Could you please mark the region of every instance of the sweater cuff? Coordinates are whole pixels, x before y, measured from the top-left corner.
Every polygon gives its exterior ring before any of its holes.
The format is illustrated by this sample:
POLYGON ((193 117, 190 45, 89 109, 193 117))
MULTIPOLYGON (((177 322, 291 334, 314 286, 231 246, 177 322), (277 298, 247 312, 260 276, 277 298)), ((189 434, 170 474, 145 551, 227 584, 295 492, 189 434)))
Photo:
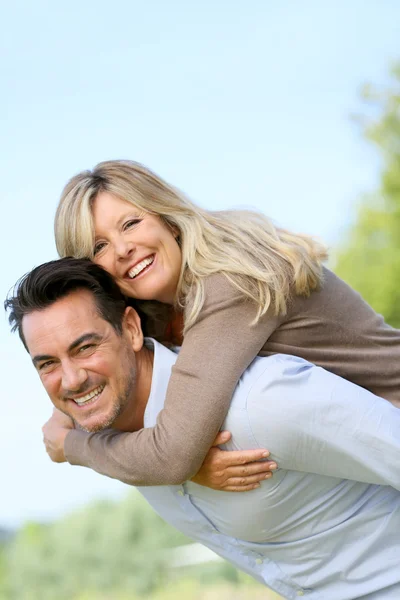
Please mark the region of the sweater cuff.
POLYGON ((64 454, 67 461, 72 465, 87 466, 84 459, 85 451, 85 444, 89 435, 89 434, 83 431, 74 429, 69 431, 64 441, 64 454))

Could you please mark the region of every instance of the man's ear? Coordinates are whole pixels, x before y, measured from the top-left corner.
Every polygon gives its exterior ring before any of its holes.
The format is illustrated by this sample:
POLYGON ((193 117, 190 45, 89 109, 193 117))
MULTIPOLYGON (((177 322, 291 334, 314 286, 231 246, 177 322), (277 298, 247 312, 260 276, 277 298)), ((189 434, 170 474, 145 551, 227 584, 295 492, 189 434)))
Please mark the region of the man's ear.
POLYGON ((137 312, 131 307, 126 307, 123 320, 123 328, 125 332, 128 336, 133 349, 135 352, 139 352, 143 346, 144 337, 142 331, 140 318, 137 312))

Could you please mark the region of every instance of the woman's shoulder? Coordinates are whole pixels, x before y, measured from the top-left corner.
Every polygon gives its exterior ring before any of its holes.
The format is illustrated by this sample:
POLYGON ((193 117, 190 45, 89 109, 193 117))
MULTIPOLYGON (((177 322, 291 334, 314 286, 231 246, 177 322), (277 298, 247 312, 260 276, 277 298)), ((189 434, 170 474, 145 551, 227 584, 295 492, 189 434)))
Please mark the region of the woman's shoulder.
MULTIPOLYGON (((224 273, 220 272, 218 273, 214 273, 202 279, 203 293, 203 302, 199 313, 203 314, 211 310, 215 311, 220 308, 224 308, 227 304, 235 304, 245 301, 245 297, 242 292, 240 292, 224 273)), ((186 310, 190 310, 194 304, 195 295, 189 293, 186 303, 186 310)))
POLYGON ((326 302, 329 297, 334 304, 339 299, 343 300, 346 299, 353 301, 360 301, 364 302, 360 294, 331 270, 323 266, 323 271, 320 286, 310 294, 309 299, 317 304, 322 301, 326 302))
POLYGON ((203 282, 204 286, 205 302, 210 302, 217 301, 234 297, 240 297, 244 298, 243 294, 239 291, 229 279, 227 275, 221 272, 219 273, 214 273, 204 278, 203 282))
MULTIPOLYGON (((203 279, 203 300, 195 321, 188 330, 194 328, 198 331, 199 326, 207 322, 207 326, 214 327, 214 335, 228 330, 241 331, 243 336, 243 343, 247 335, 254 338, 257 334, 264 335, 265 341, 276 328, 282 319, 276 316, 272 305, 257 321, 259 307, 255 300, 246 296, 244 292, 236 286, 234 282, 229 280, 229 274, 219 273, 211 274, 203 279)), ((186 311, 193 309, 193 305, 187 304, 186 311)))
POLYGON ((359 293, 329 269, 324 268, 322 282, 320 288, 312 292, 308 298, 297 296, 292 297, 288 316, 292 318, 303 315, 312 319, 323 319, 326 324, 334 322, 341 327, 359 328, 358 326, 366 327, 368 323, 376 325, 382 325, 383 320, 363 298, 359 293))
MULTIPOLYGON (((367 303, 360 294, 328 268, 324 267, 320 286, 307 297, 292 294, 289 303, 288 317, 290 313, 323 311, 325 315, 331 311, 345 313, 350 310, 362 310, 375 314, 373 310, 367 303)), ((201 312, 231 304, 236 304, 248 301, 244 295, 224 273, 214 273, 204 278, 204 302, 201 312)))

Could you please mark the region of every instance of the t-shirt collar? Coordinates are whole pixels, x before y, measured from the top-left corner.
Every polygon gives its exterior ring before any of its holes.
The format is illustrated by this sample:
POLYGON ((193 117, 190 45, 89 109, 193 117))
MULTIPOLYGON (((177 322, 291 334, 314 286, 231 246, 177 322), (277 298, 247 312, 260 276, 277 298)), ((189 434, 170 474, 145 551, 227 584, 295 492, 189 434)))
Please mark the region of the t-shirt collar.
POLYGON ((144 416, 144 427, 151 427, 156 424, 157 416, 164 406, 165 398, 172 368, 177 359, 177 354, 164 346, 152 338, 145 338, 144 343, 147 348, 154 352, 153 370, 151 388, 144 416))

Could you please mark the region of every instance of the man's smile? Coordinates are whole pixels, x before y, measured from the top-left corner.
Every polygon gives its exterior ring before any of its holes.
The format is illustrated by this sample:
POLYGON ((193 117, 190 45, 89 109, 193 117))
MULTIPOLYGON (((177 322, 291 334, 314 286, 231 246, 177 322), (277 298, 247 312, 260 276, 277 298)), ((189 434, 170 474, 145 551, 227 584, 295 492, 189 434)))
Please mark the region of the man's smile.
POLYGON ((74 402, 79 406, 81 406, 94 403, 99 397, 104 389, 105 388, 105 384, 104 384, 97 387, 83 396, 82 396, 78 398, 74 398, 68 397, 67 399, 72 401, 74 402))

